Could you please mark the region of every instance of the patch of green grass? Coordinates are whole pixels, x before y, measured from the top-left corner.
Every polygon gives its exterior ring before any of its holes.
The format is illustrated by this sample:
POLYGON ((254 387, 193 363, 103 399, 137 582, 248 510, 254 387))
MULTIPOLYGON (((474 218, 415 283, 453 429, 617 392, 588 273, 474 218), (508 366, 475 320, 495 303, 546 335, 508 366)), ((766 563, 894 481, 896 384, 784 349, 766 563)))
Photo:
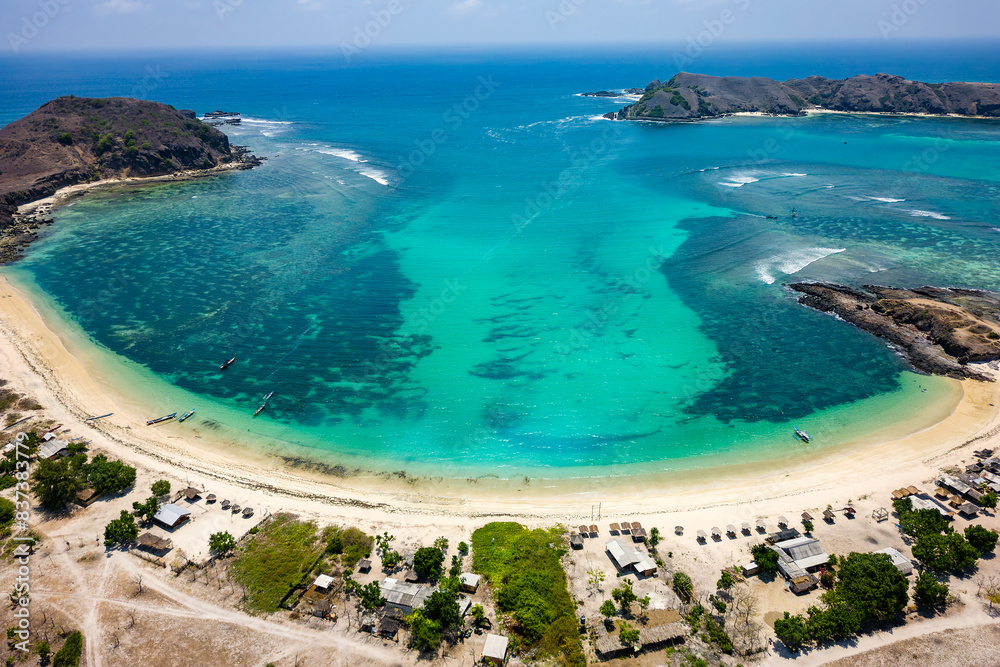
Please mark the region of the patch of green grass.
POLYGON ((532 658, 553 657, 560 664, 569 667, 584 667, 586 663, 579 635, 575 606, 568 590, 566 576, 560 562, 565 550, 565 535, 561 528, 529 530, 519 524, 511 522, 493 522, 474 532, 472 538, 473 556, 473 570, 483 575, 492 585, 499 609, 514 618, 522 650, 534 650, 532 658))
POLYGON ((300 522, 290 515, 280 514, 243 547, 230 567, 231 574, 245 589, 244 606, 251 611, 269 613, 277 611, 280 601, 295 586, 299 584, 305 574, 309 572, 325 546, 318 538, 316 525, 311 522, 300 522))

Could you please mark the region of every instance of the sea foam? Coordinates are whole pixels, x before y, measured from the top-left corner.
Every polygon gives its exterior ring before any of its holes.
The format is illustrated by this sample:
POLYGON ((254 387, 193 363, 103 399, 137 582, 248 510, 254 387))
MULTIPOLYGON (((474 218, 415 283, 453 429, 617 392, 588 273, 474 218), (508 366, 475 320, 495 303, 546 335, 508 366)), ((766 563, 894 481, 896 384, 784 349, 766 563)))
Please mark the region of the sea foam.
POLYGON ((840 249, 816 247, 796 250, 772 256, 766 259, 758 261, 754 265, 755 273, 761 281, 767 284, 773 284, 780 275, 791 275, 798 272, 817 261, 834 254, 845 252, 845 248, 840 249))

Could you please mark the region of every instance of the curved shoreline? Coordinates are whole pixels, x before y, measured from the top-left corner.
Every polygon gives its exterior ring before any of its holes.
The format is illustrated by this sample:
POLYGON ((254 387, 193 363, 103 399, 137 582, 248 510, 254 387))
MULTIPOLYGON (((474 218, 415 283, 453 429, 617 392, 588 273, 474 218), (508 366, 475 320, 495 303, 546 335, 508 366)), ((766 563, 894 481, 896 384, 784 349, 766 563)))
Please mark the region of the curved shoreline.
POLYGON ((960 448, 1000 439, 1000 391, 996 383, 955 382, 957 397, 943 409, 948 414, 931 426, 899 438, 887 434, 883 443, 851 443, 818 451, 803 448, 780 462, 762 462, 692 471, 629 474, 617 477, 558 480, 470 480, 399 477, 381 473, 342 478, 288 465, 282 458, 244 446, 238 442, 168 424, 158 429, 138 429, 144 419, 137 400, 125 396, 82 355, 75 354, 73 343, 48 326, 37 308, 5 278, 0 283, 0 360, 13 378, 46 406, 49 414, 78 433, 87 433, 96 446, 144 466, 176 475, 196 475, 238 489, 253 489, 281 497, 283 503, 301 504, 305 513, 327 512, 400 513, 459 518, 507 516, 525 519, 556 521, 587 517, 588 504, 604 503, 606 513, 639 511, 642 516, 709 511, 715 508, 742 506, 742 516, 769 514, 769 507, 787 507, 787 497, 802 497, 802 502, 825 505, 832 496, 842 501, 865 494, 873 484, 887 487, 934 475, 945 456, 960 448), (84 423, 85 416, 115 412, 115 416, 101 422, 84 423), (868 475, 880 470, 877 479, 868 475))

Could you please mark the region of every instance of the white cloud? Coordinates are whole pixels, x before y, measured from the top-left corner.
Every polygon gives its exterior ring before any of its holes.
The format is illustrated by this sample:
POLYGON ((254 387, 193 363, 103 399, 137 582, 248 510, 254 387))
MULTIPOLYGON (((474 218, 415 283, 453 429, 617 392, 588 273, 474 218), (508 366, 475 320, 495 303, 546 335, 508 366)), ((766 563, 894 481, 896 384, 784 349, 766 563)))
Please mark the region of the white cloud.
POLYGON ((479 9, 484 6, 483 0, 458 0, 448 7, 447 12, 454 15, 463 16, 479 9))
POLYGON ((99 4, 96 9, 100 13, 111 14, 109 13, 126 14, 133 13, 147 8, 147 6, 138 0, 107 0, 99 4))

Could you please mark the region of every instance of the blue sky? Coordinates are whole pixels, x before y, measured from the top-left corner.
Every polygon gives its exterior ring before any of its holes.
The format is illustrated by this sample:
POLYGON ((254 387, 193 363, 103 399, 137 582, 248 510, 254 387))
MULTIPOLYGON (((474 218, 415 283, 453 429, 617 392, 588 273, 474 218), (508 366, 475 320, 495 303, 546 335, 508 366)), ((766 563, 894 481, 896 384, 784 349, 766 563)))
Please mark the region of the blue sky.
POLYGON ((360 32, 368 31, 372 47, 537 45, 544 46, 637 43, 679 44, 714 31, 711 39, 729 42, 862 39, 874 41, 1000 37, 1000 0, 318 0, 3 0, 0 12, 3 52, 27 53, 60 50, 254 48, 348 48, 354 43, 366 43, 360 32))

